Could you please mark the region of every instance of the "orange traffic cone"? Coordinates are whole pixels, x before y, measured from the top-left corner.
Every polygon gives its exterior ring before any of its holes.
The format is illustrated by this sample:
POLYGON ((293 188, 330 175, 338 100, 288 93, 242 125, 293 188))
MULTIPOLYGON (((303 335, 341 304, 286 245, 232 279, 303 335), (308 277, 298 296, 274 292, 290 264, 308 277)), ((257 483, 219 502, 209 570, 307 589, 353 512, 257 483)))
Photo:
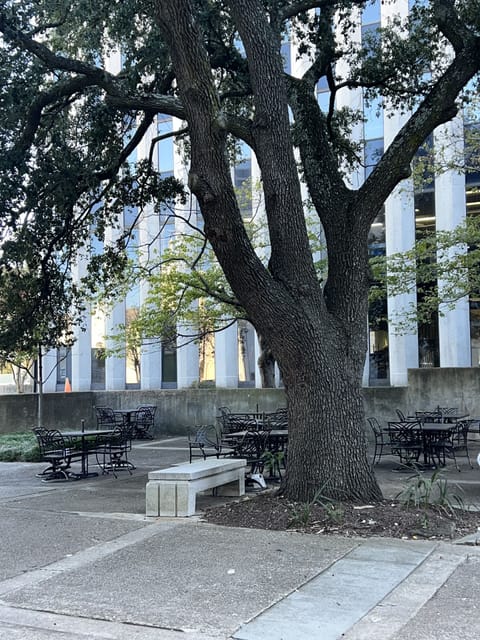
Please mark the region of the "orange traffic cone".
POLYGON ((69 393, 72 391, 71 385, 68 377, 66 377, 65 381, 64 392, 69 393))

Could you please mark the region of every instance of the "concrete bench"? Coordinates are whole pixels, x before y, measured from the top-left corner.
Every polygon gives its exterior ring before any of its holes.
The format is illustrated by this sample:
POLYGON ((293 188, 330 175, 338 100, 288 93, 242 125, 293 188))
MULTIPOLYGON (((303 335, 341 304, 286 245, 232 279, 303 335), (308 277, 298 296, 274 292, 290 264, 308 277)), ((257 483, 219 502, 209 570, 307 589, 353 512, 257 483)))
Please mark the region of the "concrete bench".
POLYGON ((195 514, 196 493, 214 488, 219 487, 218 495, 231 496, 240 496, 245 494, 245 475, 246 459, 218 459, 210 458, 192 463, 186 463, 160 470, 149 472, 146 488, 146 516, 189 516, 195 514))

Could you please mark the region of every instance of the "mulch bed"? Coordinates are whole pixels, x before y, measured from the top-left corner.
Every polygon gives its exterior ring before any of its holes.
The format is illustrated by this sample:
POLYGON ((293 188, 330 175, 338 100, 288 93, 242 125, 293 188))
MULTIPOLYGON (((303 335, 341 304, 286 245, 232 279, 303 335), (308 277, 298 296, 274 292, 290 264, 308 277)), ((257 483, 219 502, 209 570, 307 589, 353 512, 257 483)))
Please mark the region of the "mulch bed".
POLYGON ((376 536, 409 539, 457 539, 477 531, 480 526, 480 512, 465 511, 456 509, 450 510, 432 506, 426 508, 406 507, 398 502, 386 500, 378 503, 366 505, 338 504, 323 506, 319 504, 307 505, 291 502, 272 491, 267 491, 223 506, 209 507, 205 510, 204 520, 219 525, 263 529, 281 531, 286 530, 312 534, 332 534, 365 537, 376 536))

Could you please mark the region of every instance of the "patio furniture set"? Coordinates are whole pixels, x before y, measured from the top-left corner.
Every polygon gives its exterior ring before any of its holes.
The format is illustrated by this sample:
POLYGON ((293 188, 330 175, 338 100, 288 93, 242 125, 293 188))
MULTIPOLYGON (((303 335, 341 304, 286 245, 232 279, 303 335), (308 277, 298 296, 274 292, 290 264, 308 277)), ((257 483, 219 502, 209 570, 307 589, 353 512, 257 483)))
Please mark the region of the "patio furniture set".
POLYGON ((366 418, 374 437, 374 451, 372 465, 378 464, 383 455, 392 455, 398 457, 401 464, 405 467, 429 468, 446 467, 447 458, 453 460, 456 470, 460 471, 458 458, 464 456, 472 469, 469 447, 473 440, 473 434, 479 432, 480 419, 471 419, 468 414, 455 408, 439 406, 432 410, 417 411, 412 415, 405 415, 401 410, 396 409, 398 420, 388 422, 386 427, 382 427, 376 418, 372 417, 366 418))
POLYGON ((288 437, 286 409, 280 409, 271 413, 234 413, 225 407, 220 407, 218 419, 218 428, 214 425, 202 425, 191 428, 188 435, 189 453, 189 463, 149 472, 146 490, 146 515, 151 517, 164 516, 189 516, 195 513, 197 492, 213 489, 216 495, 229 496, 240 496, 245 494, 245 484, 255 484, 262 488, 267 487, 263 474, 266 466, 270 472, 270 480, 281 480, 281 466, 286 464, 288 437))
POLYGON ((266 487, 263 471, 266 467, 269 472, 269 479, 281 480, 282 470, 286 466, 288 446, 288 429, 286 409, 282 408, 272 412, 256 412, 236 413, 232 412, 226 407, 219 407, 218 425, 205 425, 197 426, 189 431, 188 438, 190 464, 195 457, 205 459, 209 457, 237 459, 245 459, 247 463, 247 483, 266 487))
POLYGON ((132 447, 132 438, 151 438, 156 407, 148 405, 130 409, 114 410, 108 407, 95 407, 97 426, 95 430, 85 428, 85 423, 82 419, 81 430, 63 430, 40 428, 33 429, 40 450, 41 458, 49 465, 37 475, 45 482, 64 480, 76 480, 97 476, 98 472, 89 470, 90 457, 95 457, 95 462, 102 474, 112 473, 115 478, 119 469, 125 469, 131 474, 135 467, 128 457, 132 447), (79 461, 81 465, 80 471, 72 471, 71 464, 79 461))

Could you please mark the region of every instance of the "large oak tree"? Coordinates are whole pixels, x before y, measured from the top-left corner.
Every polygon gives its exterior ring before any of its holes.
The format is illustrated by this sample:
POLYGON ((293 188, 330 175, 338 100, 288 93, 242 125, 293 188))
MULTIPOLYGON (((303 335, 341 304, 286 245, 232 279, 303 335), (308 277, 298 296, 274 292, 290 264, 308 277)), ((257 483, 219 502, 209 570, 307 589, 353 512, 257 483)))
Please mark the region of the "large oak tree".
POLYGON ((19 233, 36 209, 49 219, 50 251, 69 245, 73 251, 87 243, 92 227, 101 238, 105 225, 124 207, 172 196, 177 184, 163 185, 147 162, 128 173, 124 164, 160 112, 185 120, 190 161, 189 187, 200 203, 205 232, 233 292, 259 333, 266 339, 281 370, 288 402, 290 437, 286 490, 291 498, 306 500, 319 489, 334 498, 368 500, 381 495, 367 459, 361 381, 366 351, 367 296, 369 283, 367 236, 372 223, 388 196, 410 173, 410 163, 418 147, 436 127, 457 115, 461 91, 475 78, 480 66, 480 14, 477 0, 437 0, 416 3, 409 21, 398 18, 359 45, 351 38, 354 16, 369 2, 348 0, 158 0, 122 1, 12 0, 0 2, 1 60, 1 173, 0 208, 4 233, 19 233), (361 115, 346 110, 334 111, 338 90, 363 88, 365 100, 382 98, 386 107, 403 110, 410 115, 363 185, 355 191, 347 186, 344 173, 358 162, 359 148, 349 142, 349 129, 361 115), (270 245, 269 264, 264 264, 250 243, 232 183, 229 152, 233 138, 249 144, 260 167, 270 245), (309 244, 301 188, 303 179, 327 242, 328 277, 319 282, 309 244), (294 39, 305 62, 301 77, 285 73, 280 45, 287 36, 294 39), (101 62, 118 46, 123 52, 123 69, 114 75, 101 62), (327 81, 331 96, 329 113, 322 111, 316 99, 317 82, 327 81))

